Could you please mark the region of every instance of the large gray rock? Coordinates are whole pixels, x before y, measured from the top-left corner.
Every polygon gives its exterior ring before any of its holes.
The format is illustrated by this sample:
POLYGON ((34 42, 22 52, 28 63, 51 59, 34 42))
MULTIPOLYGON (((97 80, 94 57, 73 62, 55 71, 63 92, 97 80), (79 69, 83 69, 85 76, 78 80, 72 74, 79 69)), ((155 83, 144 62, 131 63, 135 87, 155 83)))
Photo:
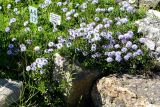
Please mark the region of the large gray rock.
POLYGON ((94 103, 95 107, 160 107, 160 96, 159 92, 160 88, 160 81, 159 77, 157 78, 152 79, 141 77, 137 77, 139 76, 133 77, 128 75, 124 75, 121 77, 117 77, 113 75, 112 76, 104 77, 97 81, 97 83, 95 84, 91 93, 92 99, 94 103))
POLYGON ((22 82, 9 80, 5 79, 0 79, 0 107, 6 107, 13 103, 14 102, 15 102, 19 99, 21 90, 22 90, 22 82))

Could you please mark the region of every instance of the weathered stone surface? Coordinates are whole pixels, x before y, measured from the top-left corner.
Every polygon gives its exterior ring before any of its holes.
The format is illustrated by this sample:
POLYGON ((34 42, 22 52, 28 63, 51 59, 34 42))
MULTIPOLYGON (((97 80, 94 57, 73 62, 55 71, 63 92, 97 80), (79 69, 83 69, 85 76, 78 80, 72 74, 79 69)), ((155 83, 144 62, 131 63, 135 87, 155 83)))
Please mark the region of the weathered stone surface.
POLYGON ((6 107, 8 106, 19 99, 20 93, 20 92, 22 89, 22 82, 9 80, 5 79, 0 79, 0 107, 6 107))
POLYGON ((153 51, 157 52, 159 55, 160 50, 159 52, 160 42, 160 12, 155 10, 148 10, 147 14, 146 12, 147 16, 146 18, 145 18, 135 22, 135 24, 136 24, 138 28, 138 32, 140 32, 144 34, 146 39, 145 43, 148 48, 153 51))
POLYGON ((132 4, 137 7, 142 7, 148 9, 153 8, 153 9, 158 5, 159 5, 160 0, 116 0, 117 2, 126 1, 127 1, 131 4, 132 4))
POLYGON ((159 4, 160 0, 139 0, 139 6, 142 7, 146 7, 147 9, 154 8, 159 4))
POLYGON ((89 97, 89 93, 94 80, 98 77, 99 73, 98 72, 94 72, 87 70, 89 71, 84 71, 80 72, 75 75, 74 76, 75 80, 74 78, 70 92, 70 96, 68 97, 68 101, 69 107, 75 107, 79 105, 84 106, 85 104, 86 99, 90 98, 89 97))
POLYGON ((66 96, 66 101, 68 105, 66 106, 73 107, 77 107, 78 105, 83 106, 85 105, 87 98, 88 100, 90 90, 92 86, 93 82, 94 81, 95 81, 100 74, 101 73, 96 71, 86 70, 82 69, 82 67, 80 67, 80 65, 78 61, 74 63, 70 64, 65 58, 58 54, 54 55, 56 56, 54 61, 58 69, 54 70, 54 74, 57 74, 61 72, 65 75, 59 75, 64 77, 58 77, 58 75, 55 75, 57 76, 53 79, 57 78, 66 79, 69 84, 70 87, 67 90, 66 88, 66 93, 70 95, 66 96), (71 79, 72 78, 74 79, 71 79))
POLYGON ((155 42, 154 42, 151 40, 147 38, 146 37, 145 41, 146 39, 145 44, 150 50, 155 50, 155 42))
POLYGON ((95 107, 160 107, 160 96, 159 92, 160 88, 160 80, 158 76, 158 78, 150 79, 151 78, 137 77, 139 76, 133 77, 128 75, 124 75, 121 77, 117 77, 113 75, 112 76, 106 77, 104 77, 97 81, 97 83, 95 84, 91 93, 92 99, 94 103, 95 107))
POLYGON ((160 35, 160 12, 159 12, 155 10, 149 10, 147 13, 147 17, 138 21, 135 22, 135 23, 138 27, 138 31, 144 33, 146 37, 152 40, 156 40, 160 38, 159 33, 160 35))

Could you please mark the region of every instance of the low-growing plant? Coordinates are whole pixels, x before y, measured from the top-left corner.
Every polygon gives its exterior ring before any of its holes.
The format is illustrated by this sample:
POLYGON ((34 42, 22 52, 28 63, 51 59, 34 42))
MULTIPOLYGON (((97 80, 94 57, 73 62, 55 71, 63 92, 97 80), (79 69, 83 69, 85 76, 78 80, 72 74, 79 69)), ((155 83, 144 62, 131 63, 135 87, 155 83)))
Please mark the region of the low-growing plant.
MULTIPOLYGON (((64 48, 61 50, 61 54, 70 58, 74 55, 75 55, 77 60, 84 66, 90 69, 99 69, 100 71, 111 72, 132 72, 138 70, 143 69, 147 66, 145 65, 150 65, 150 57, 148 54, 147 48, 144 45, 145 39, 142 34, 137 34, 137 29, 134 23, 137 20, 144 17, 144 13, 145 11, 146 10, 142 9, 137 10, 133 7, 127 2, 125 1, 120 4, 120 5, 114 1, 110 0, 111 1, 103 1, 105 5, 105 6, 101 5, 97 8, 92 9, 93 14, 94 12, 94 16, 89 21, 85 21, 79 24, 79 26, 68 30, 69 34, 68 40, 72 41, 72 46, 68 48, 64 48), (105 10, 107 7, 107 11, 105 10)), ((90 7, 94 4, 91 4, 90 7)))

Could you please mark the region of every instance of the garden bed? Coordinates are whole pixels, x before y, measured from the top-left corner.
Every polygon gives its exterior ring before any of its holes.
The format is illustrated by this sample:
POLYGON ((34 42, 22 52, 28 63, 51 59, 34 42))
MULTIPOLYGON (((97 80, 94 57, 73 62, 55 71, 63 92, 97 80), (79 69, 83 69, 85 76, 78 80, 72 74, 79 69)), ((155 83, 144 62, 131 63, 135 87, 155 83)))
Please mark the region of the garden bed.
MULTIPOLYGON (((67 99, 68 97, 72 103, 72 99, 77 99, 74 106, 81 103, 81 95, 74 96, 78 86, 80 87, 79 92, 85 92, 80 88, 86 86, 87 93, 86 96, 89 95, 88 90, 90 90, 94 81, 101 76, 116 73, 121 74, 125 73, 134 74, 145 74, 153 67, 154 57, 150 55, 150 51, 145 44, 145 35, 139 32, 134 22, 147 16, 145 14, 147 9, 141 6, 137 6, 137 2, 129 3, 128 1, 108 0, 53 0, 0 0, 0 71, 0 78, 10 78, 22 81, 24 88, 20 100, 11 106, 41 106, 39 107, 48 106, 54 107, 61 106, 71 106, 67 99), (84 72, 86 71, 92 71, 90 72, 84 72), (77 84, 81 83, 81 85, 77 84)), ((158 10, 159 6, 155 6, 158 10)))

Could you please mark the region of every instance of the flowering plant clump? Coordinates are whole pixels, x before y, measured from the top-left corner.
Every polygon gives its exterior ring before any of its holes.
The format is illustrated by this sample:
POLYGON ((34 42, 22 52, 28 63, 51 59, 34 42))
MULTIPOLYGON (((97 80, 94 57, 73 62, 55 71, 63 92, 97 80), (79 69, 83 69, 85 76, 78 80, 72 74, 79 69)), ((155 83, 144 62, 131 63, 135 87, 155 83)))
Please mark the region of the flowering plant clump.
MULTIPOLYGON (((72 71, 63 72, 63 65, 66 60, 72 60, 71 62, 78 60, 83 67, 91 69, 99 69, 99 71, 112 72, 122 72, 130 70, 143 69, 144 66, 150 62, 147 52, 144 45, 145 39, 141 35, 137 33, 137 29, 134 25, 134 21, 143 17, 144 13, 143 9, 137 9, 126 1, 118 2, 115 0, 44 0, 37 1, 23 0, 0 0, 0 36, 0 68, 5 69, 13 70, 16 72, 9 72, 12 74, 17 74, 14 78, 17 79, 17 76, 24 82, 27 88, 26 91, 28 93, 29 90, 35 90, 31 98, 27 94, 24 98, 34 100, 29 102, 39 106, 47 106, 45 105, 54 106, 65 105, 64 98, 69 94, 68 87, 72 85, 69 83, 72 71), (50 12, 61 16, 60 24, 55 26, 50 20, 50 12), (37 23, 32 23, 31 18, 32 14, 29 9, 30 5, 36 8, 37 14, 37 23), (41 98, 42 102, 38 102, 37 97, 41 98), (60 56, 61 53, 66 59, 60 56)), ((28 102, 25 103, 27 107, 28 102)), ((35 11, 34 15, 36 15, 35 11)))
MULTIPOLYGON (((69 52, 67 53, 69 53, 68 58, 69 56, 74 54, 75 55, 77 60, 81 62, 84 66, 89 68, 92 69, 100 69, 103 71, 107 70, 110 71, 129 71, 130 69, 133 70, 139 69, 139 66, 144 65, 147 61, 142 62, 143 58, 144 60, 148 59, 147 53, 143 43, 145 42, 145 38, 139 38, 140 35, 138 34, 135 25, 134 27, 134 22, 135 20, 132 15, 137 15, 135 16, 141 17, 137 10, 127 2, 125 1, 118 4, 114 7, 109 5, 114 1, 110 1, 107 5, 101 8, 96 8, 93 17, 89 22, 85 21, 83 21, 79 25, 79 26, 68 30, 69 36, 66 41, 66 43, 71 42, 71 47, 67 48, 69 52), (104 8, 107 7, 109 8, 104 8)), ((62 54, 66 55, 66 48, 64 52, 62 49, 62 54)))

